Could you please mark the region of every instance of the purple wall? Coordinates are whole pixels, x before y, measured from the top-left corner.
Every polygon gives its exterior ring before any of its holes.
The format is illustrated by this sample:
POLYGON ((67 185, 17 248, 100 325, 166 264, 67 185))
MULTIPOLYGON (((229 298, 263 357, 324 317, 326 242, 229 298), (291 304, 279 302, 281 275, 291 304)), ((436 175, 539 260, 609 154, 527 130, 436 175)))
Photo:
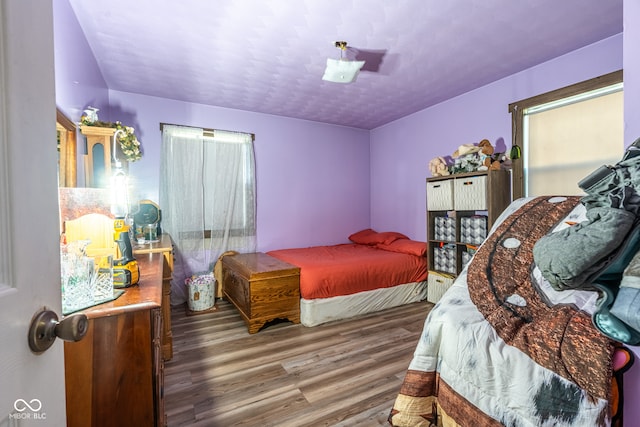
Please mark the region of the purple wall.
POLYGON ((109 91, 91 50, 69 3, 65 1, 55 1, 53 5, 53 14, 56 78, 56 102, 61 110, 73 121, 79 121, 83 110, 89 105, 102 109, 99 113, 101 119, 108 120, 109 91))
MULTIPOLYGON (((143 147, 144 156, 141 161, 130 164, 130 175, 135 187, 134 196, 158 201, 160 153, 160 122, 250 132, 256 135, 255 143, 258 195, 258 251, 288 247, 295 247, 346 242, 349 234, 369 226, 370 193, 369 184, 369 132, 361 130, 281 117, 175 101, 108 90, 91 50, 67 1, 55 1, 54 6, 54 31, 56 78, 56 98, 59 108, 74 121, 78 121, 84 107, 91 105, 101 109, 99 113, 100 119, 113 121, 117 120, 134 127, 143 147)), ((79 152, 79 171, 83 171, 81 153, 79 152)), ((78 141, 81 151, 83 138, 80 134, 78 141)))
MULTIPOLYGON (((99 116, 101 120, 109 120, 109 108, 108 89, 100 70, 73 11, 67 1, 53 1, 54 27, 54 46, 56 105, 72 121, 79 122, 83 110, 89 105, 100 109, 99 116)), ((78 151, 77 156, 78 186, 84 185, 84 166, 83 159, 84 149, 82 136, 78 132, 78 151)))
POLYGON ((262 251, 271 249, 346 242, 349 234, 369 226, 369 132, 367 131, 269 115, 189 103, 121 92, 110 91, 112 120, 128 118, 135 125, 144 150, 143 160, 130 165, 130 173, 136 185, 139 198, 158 200, 159 173, 161 136, 158 124, 165 123, 198 126, 254 133, 257 175, 258 207, 258 250, 262 251))
POLYGON ((397 230, 415 239, 426 239, 425 179, 431 175, 428 168, 429 161, 436 156, 450 156, 461 144, 476 143, 486 138, 500 151, 511 147, 511 120, 507 104, 523 99, 621 69, 622 65, 622 35, 618 35, 485 86, 371 131, 371 228, 382 230, 397 230))
MULTIPOLYGON (((640 3, 636 0, 624 0, 624 88, 625 144, 628 145, 640 136, 640 121, 638 117, 640 113, 640 51, 636 43, 640 38, 640 3)), ((640 347, 633 347, 636 358, 635 366, 626 374, 624 380, 626 401, 624 411, 625 425, 633 426, 640 423, 640 407, 637 403, 640 393, 640 347)))
POLYGON ((636 0, 624 0, 624 16, 623 20, 624 32, 624 88, 625 134, 625 143, 628 145, 640 137, 640 53, 637 43, 640 38, 640 3, 636 0))
MULTIPOLYGON (((255 146, 257 161, 259 250, 344 242, 349 233, 370 226, 381 231, 396 230, 418 240, 426 240, 425 195, 425 178, 429 176, 428 163, 432 157, 451 154, 462 143, 476 143, 485 137, 499 148, 510 147, 511 123, 507 108, 509 103, 623 68, 623 40, 624 38, 625 100, 625 144, 640 136, 640 121, 635 119, 640 109, 640 55, 633 41, 640 39, 640 4, 635 0, 624 0, 624 35, 616 36, 506 78, 369 132, 365 131, 267 115, 187 103, 108 90, 72 10, 66 1, 54 1, 56 97, 59 107, 75 122, 88 104, 101 108, 100 118, 104 120, 120 120, 135 127, 143 144, 144 156, 140 162, 131 164, 130 171, 137 188, 137 197, 158 200, 160 138, 159 123, 163 122, 251 132, 256 134, 255 146)), ((640 360, 624 380, 628 398, 624 416, 628 421, 640 419, 640 407, 634 406, 632 396, 640 396, 640 360)))
POLYGON ((54 1, 53 5, 54 15, 54 42, 55 64, 56 99, 59 108, 73 121, 79 121, 82 111, 89 105, 102 109, 99 113, 101 119, 108 120, 108 89, 100 70, 72 9, 67 1, 54 1))
MULTIPOLYGON (((496 146, 511 147, 511 122, 507 107, 509 103, 624 68, 625 146, 640 136, 640 122, 637 118, 640 111, 640 53, 634 41, 640 39, 640 3, 635 0, 624 0, 624 33, 555 59, 376 129, 371 132, 371 226, 375 229, 400 231, 416 239, 426 237, 425 194, 425 178, 429 176, 428 163, 434 156, 451 155, 460 144, 475 143, 486 137, 496 146), (464 120, 464 126, 457 126, 451 122, 464 120)), ((628 423, 640 419, 640 406, 634 404, 640 394, 640 347, 631 347, 638 359, 635 365, 625 376, 625 419, 628 423)))

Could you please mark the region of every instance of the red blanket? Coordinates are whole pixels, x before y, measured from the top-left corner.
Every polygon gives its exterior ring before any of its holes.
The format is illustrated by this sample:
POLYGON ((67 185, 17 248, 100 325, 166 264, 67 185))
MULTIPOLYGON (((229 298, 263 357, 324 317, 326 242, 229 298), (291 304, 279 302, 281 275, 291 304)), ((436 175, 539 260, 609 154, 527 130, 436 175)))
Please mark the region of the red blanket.
POLYGON ((338 245, 268 251, 268 254, 297 266, 301 268, 300 279, 300 287, 301 297, 305 299, 325 298, 352 294, 373 289, 390 287, 407 283, 423 281, 427 279, 427 258, 419 256, 388 251, 371 246, 356 244, 342 244, 338 245))

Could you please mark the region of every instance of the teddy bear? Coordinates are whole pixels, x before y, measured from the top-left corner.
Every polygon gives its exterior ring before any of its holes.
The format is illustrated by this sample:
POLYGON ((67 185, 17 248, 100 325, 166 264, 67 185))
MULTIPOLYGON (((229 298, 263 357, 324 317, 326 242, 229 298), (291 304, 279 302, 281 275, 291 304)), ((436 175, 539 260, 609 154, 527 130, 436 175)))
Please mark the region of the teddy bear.
POLYGON ((480 160, 481 160, 481 165, 477 170, 500 170, 501 168, 500 153, 495 153, 494 147, 488 139, 484 139, 478 143, 480 160))
POLYGON ((432 176, 446 176, 450 174, 448 166, 446 160, 442 157, 436 157, 429 162, 429 168, 432 176))

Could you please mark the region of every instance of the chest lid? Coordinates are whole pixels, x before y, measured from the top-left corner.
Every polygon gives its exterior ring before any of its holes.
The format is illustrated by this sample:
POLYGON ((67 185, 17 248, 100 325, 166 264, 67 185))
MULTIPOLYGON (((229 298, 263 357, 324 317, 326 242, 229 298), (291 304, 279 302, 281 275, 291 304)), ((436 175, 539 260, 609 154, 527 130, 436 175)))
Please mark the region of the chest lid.
POLYGON ((295 275, 299 275, 300 268, 296 266, 283 261, 261 252, 259 253, 253 253, 230 255, 223 257, 223 263, 249 280, 261 280, 271 278, 295 275))

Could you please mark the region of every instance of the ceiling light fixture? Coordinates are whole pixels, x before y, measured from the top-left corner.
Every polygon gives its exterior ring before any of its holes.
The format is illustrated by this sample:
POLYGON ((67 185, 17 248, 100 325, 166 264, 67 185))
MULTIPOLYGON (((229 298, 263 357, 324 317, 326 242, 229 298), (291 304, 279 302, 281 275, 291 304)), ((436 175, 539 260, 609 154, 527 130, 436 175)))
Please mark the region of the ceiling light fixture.
POLYGON ((327 61, 327 65, 322 80, 338 83, 350 83, 356 80, 358 73, 365 63, 365 61, 353 61, 344 57, 344 54, 347 48, 347 41, 336 41, 335 46, 340 49, 341 54, 339 60, 328 58, 327 61))

